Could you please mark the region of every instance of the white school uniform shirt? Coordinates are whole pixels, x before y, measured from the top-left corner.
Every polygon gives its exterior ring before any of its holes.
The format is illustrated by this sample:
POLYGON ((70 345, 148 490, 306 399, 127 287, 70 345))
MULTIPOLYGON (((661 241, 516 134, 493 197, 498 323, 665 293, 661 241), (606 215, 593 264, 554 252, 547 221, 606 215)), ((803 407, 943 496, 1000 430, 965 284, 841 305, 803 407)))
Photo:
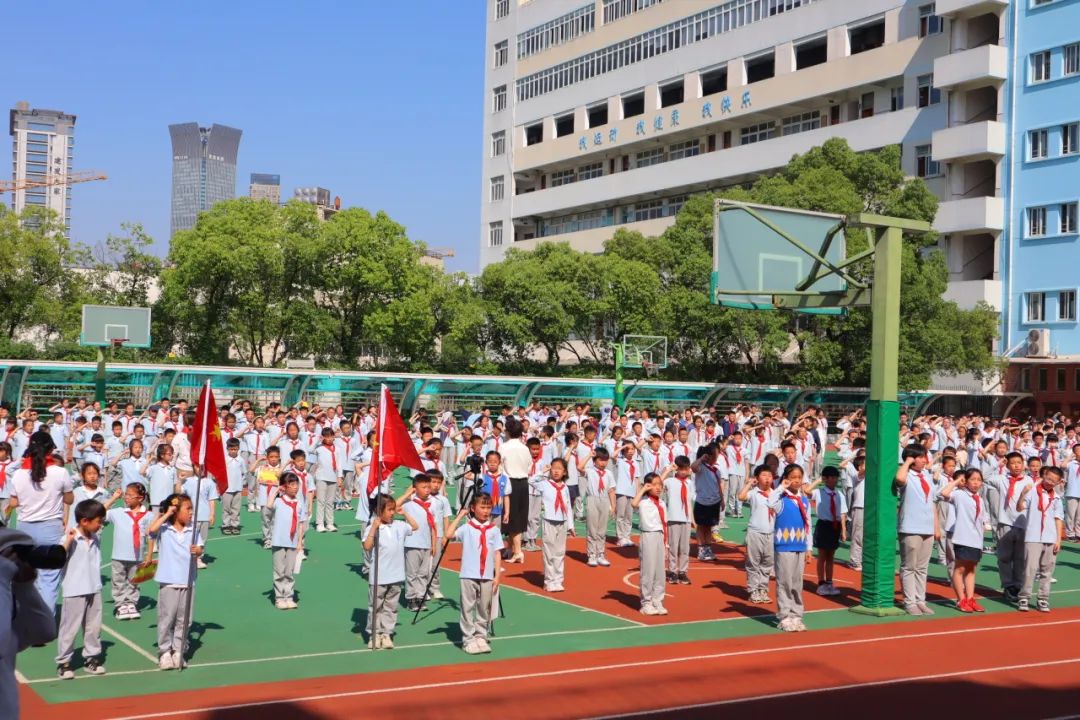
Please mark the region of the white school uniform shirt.
POLYGON ((663 532, 667 523, 666 514, 663 508, 663 504, 659 498, 654 498, 648 495, 643 495, 638 506, 639 522, 639 528, 642 533, 647 532, 663 532))
POLYGON ((1040 481, 1027 495, 1025 510, 1026 519, 1025 542, 1034 543, 1052 544, 1058 542, 1059 534, 1056 520, 1064 520, 1064 502, 1059 492, 1050 493, 1044 490, 1040 481))
POLYGON ((653 450, 647 446, 642 449, 641 455, 642 459, 642 471, 643 475, 651 473, 655 473, 660 474, 666 466, 666 454, 662 446, 659 450, 653 450))
POLYGON ((274 501, 271 531, 271 543, 273 547, 296 548, 300 538, 302 523, 308 518, 306 503, 303 497, 298 494, 295 498, 291 499, 280 493, 274 501), (294 536, 291 532, 294 514, 296 519, 296 531, 294 536))
POLYGON ((304 438, 300 435, 295 439, 291 439, 284 435, 279 440, 277 444, 279 448, 284 461, 289 461, 292 451, 301 450, 307 454, 309 449, 308 445, 304 438))
POLYGON ((334 446, 328 446, 324 444, 320 444, 315 451, 315 462, 314 473, 316 481, 331 483, 337 482, 338 479, 342 477, 342 467, 338 461, 336 449, 334 446))
POLYGON ((852 491, 852 500, 851 504, 853 509, 863 509, 865 506, 865 478, 860 478, 856 472, 853 482, 852 491))
POLYGON ((30 435, 20 428, 16 430, 8 440, 12 444, 13 452, 14 459, 21 459, 25 453, 29 443, 29 439, 30 435))
POLYGON ((974 495, 964 488, 956 488, 951 494, 948 501, 952 514, 952 541, 956 545, 981 549, 983 544, 984 528, 989 519, 989 515, 985 501, 976 494, 974 495))
POLYGON ((431 509, 435 519, 437 534, 438 539, 442 539, 444 534, 445 526, 444 520, 453 517, 454 514, 448 497, 442 494, 433 494, 428 498, 431 502, 431 509))
POLYGON ((238 455, 236 458, 227 455, 225 460, 227 475, 227 493, 237 493, 242 492, 244 485, 244 481, 248 465, 243 458, 238 455))
POLYGON ((100 471, 105 471, 105 455, 91 448, 85 451, 82 458, 83 464, 92 463, 98 467, 100 471))
POLYGON ((21 466, 13 460, 8 460, 0 462, 0 499, 7 499, 10 497, 12 488, 12 479, 14 472, 21 466))
POLYGON ((147 485, 147 479, 141 475, 141 467, 144 462, 144 458, 134 458, 129 456, 119 461, 117 466, 121 474, 121 487, 125 490, 131 483, 138 482, 147 485))
POLYGON ((813 504, 817 509, 817 514, 819 519, 829 522, 841 522, 841 517, 837 516, 833 516, 831 502, 835 499, 836 509, 841 516, 846 514, 848 510, 846 498, 838 489, 831 490, 823 485, 814 490, 813 497, 813 504))
POLYGON ((503 441, 498 435, 493 435, 485 439, 482 450, 485 457, 490 451, 500 452, 503 441))
POLYGON ((746 463, 748 455, 744 446, 736 446, 733 444, 726 447, 726 456, 728 468, 728 475, 740 478, 746 478, 746 463))
POLYGON ((748 529, 761 533, 770 534, 774 531, 775 517, 775 511, 770 508, 769 501, 771 490, 763 491, 754 486, 748 495, 748 501, 750 505, 750 515, 748 525, 748 529))
MULTIPOLYGON (((403 507, 402 512, 410 516, 417 523, 418 529, 412 532, 405 542, 404 547, 412 549, 421 549, 430 550, 432 544, 431 531, 428 521, 427 513, 419 503, 418 498, 413 497, 403 507)), ((430 496, 426 502, 430 505, 428 509, 435 518, 436 504, 432 502, 430 496)), ((438 525, 438 519, 434 518, 437 531, 438 525)))
POLYGON ((106 514, 106 523, 113 526, 111 559, 128 562, 140 561, 145 555, 149 534, 149 528, 155 515, 153 511, 141 508, 133 511, 126 508, 110 508, 106 514), (136 553, 134 542, 134 530, 137 526, 139 535, 139 549, 136 553))
POLYGON ((118 419, 122 424, 124 435, 131 435, 135 427, 135 426, 139 424, 138 418, 134 416, 129 416, 125 414, 119 417, 118 419))
POLYGON ((576 452, 571 453, 570 459, 567 462, 567 477, 565 483, 568 486, 575 487, 579 486, 580 471, 578 469, 576 452))
POLYGON ((354 472, 355 468, 355 463, 362 445, 359 437, 354 434, 349 437, 338 437, 334 442, 337 453, 337 458, 339 467, 342 473, 347 472, 354 472))
POLYGON ((542 453, 540 457, 531 459, 527 479, 529 483, 529 495, 533 497, 541 497, 542 494, 538 483, 549 475, 550 461, 542 453))
POLYGON ((671 476, 664 481, 664 489, 663 493, 666 503, 666 517, 668 523, 686 523, 690 522, 696 497, 695 485, 692 479, 681 480, 675 476, 671 476), (682 493, 684 487, 686 491, 686 497, 684 506, 682 493))
POLYGON ((1080 461, 1072 460, 1068 465, 1066 471, 1066 477, 1065 496, 1068 498, 1080 498, 1080 461))
POLYGON ((475 520, 470 520, 458 526, 453 537, 461 542, 462 550, 460 578, 464 579, 481 580, 493 580, 496 554, 502 550, 504 543, 499 529, 490 523, 482 524, 475 520), (484 567, 480 567, 481 556, 484 555, 484 567), (481 548, 486 546, 486 554, 481 548))
MULTIPOLYGON (((425 471, 438 470, 445 479, 448 475, 445 466, 441 460, 439 459, 432 460, 425 454, 420 455, 420 459, 425 471)), ((410 477, 415 477, 419 472, 413 469, 410 473, 410 477)), ((350 464, 350 468, 352 468, 353 464, 350 464)))
POLYGON ((675 443, 670 444, 662 443, 660 447, 661 463, 662 467, 666 467, 669 465, 674 463, 674 459, 681 454, 677 449, 675 443))
POLYGON ((269 436, 266 431, 258 432, 253 427, 245 433, 241 439, 242 445, 242 449, 249 453, 252 459, 260 459, 264 457, 267 449, 270 445, 269 440, 269 436))
POLYGON ((566 523, 572 510, 569 488, 565 483, 560 485, 546 477, 530 478, 530 486, 538 490, 542 501, 544 520, 555 523, 566 523), (557 507, 557 499, 560 495, 562 500, 561 507, 557 507))
POLYGON ((926 491, 920 479, 920 474, 909 468, 906 484, 901 488, 899 525, 898 530, 900 534, 934 535, 934 505, 937 493, 935 489, 932 474, 928 469, 924 469, 921 474, 926 484, 926 491))
POLYGON ((1001 490, 1000 507, 998 517, 999 524, 1022 528, 1026 527, 1027 518, 1025 513, 1021 512, 1018 508, 1019 499, 1024 489, 1035 484, 1030 476, 1025 473, 1015 483, 1011 495, 1009 491, 1011 476, 1006 476, 1001 490))
POLYGON ((81 502, 85 500, 96 500, 103 503, 108 499, 110 495, 106 489, 100 486, 92 490, 87 488, 80 483, 73 490, 73 500, 65 529, 69 529, 77 525, 74 509, 81 502))
POLYGON ((636 456, 629 461, 622 457, 618 457, 615 461, 616 493, 617 496, 633 497, 636 493, 638 484, 643 476, 639 461, 636 456))
POLYGON ((75 536, 68 550, 68 559, 64 569, 64 574, 62 582, 63 598, 95 594, 101 591, 102 585, 100 568, 101 564, 100 536, 96 533, 87 538, 80 530, 75 536))
POLYGON ((220 499, 216 484, 212 479, 203 478, 200 487, 199 480, 195 475, 186 479, 182 486, 182 491, 195 501, 197 490, 199 494, 197 506, 197 518, 199 522, 209 521, 210 501, 216 501, 220 499))
MULTIPOLYGON (((414 533, 410 526, 403 520, 395 520, 389 525, 380 525, 378 529, 379 534, 377 543, 378 551, 377 561, 378 565, 378 582, 380 586, 401 583, 405 582, 405 566, 404 553, 405 543, 414 533)), ((374 578, 375 574, 373 569, 371 576, 374 578)), ((425 518, 424 527, 427 527, 425 518)))
POLYGON ((158 529, 158 564, 154 579, 161 585, 188 585, 189 577, 192 545, 201 546, 203 541, 193 532, 193 527, 189 525, 180 530, 175 529, 171 521, 167 521, 158 529))
POLYGON ((49 427, 49 433, 52 438, 57 449, 63 452, 66 447, 66 445, 69 434, 68 428, 64 424, 57 425, 52 423, 49 427))
POLYGON ((607 498, 610 491, 614 488, 616 481, 615 476, 610 467, 600 470, 590 465, 586 470, 586 495, 590 497, 607 498))
POLYGON ((113 465, 124 451, 125 447, 122 439, 113 435, 109 435, 105 440, 104 445, 104 452, 106 461, 109 465, 113 465))
POLYGON ((176 480, 176 468, 156 461, 148 470, 146 476, 151 506, 159 506, 168 496, 174 492, 176 480))

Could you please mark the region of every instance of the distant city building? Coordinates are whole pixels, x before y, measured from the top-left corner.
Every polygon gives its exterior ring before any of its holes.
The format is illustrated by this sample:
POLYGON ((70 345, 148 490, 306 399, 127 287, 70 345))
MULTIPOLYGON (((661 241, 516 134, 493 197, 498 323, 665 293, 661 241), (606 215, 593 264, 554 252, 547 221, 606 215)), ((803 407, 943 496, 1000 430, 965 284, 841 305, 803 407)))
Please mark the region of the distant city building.
POLYGON ((199 213, 212 207, 215 203, 235 197, 237 156, 242 130, 216 124, 208 128, 200 127, 196 122, 169 125, 173 154, 172 199, 171 208, 171 235, 194 226, 199 213))
POLYGON ((280 175, 260 173, 252 173, 250 176, 250 198, 257 200, 267 200, 276 205, 280 204, 280 175))
POLYGON ((340 210, 341 201, 339 197, 335 197, 332 204, 330 197, 330 190, 319 187, 299 187, 294 189, 294 199, 316 206, 320 219, 326 221, 340 210))
MULTIPOLYGON (((19 102, 10 112, 9 130, 13 140, 13 169, 12 180, 17 181, 45 181, 48 175, 67 175, 71 170, 73 156, 75 116, 56 110, 30 108, 27 102, 19 102)), ((48 187, 31 187, 11 192, 11 207, 17 213, 28 207, 39 207, 51 209, 63 220, 66 236, 70 236, 71 202, 69 186, 61 184, 48 187)))

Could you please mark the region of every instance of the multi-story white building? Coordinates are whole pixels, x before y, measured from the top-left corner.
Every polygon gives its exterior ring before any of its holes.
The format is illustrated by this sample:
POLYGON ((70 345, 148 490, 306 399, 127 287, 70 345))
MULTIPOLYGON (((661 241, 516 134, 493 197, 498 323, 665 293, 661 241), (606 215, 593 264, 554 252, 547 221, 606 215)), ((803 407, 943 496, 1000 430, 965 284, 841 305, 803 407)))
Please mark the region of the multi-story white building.
POLYGON ((992 45, 998 42, 997 16, 984 17, 973 8, 946 22, 928 0, 583 0, 576 2, 557 0, 489 0, 482 192, 481 266, 500 259, 509 246, 531 248, 542 239, 567 241, 579 250, 598 251, 617 226, 656 235, 669 225, 688 194, 731 186, 783 167, 792 157, 839 135, 857 152, 901 143, 905 172, 923 177, 943 201, 942 214, 957 242, 944 238, 958 300, 969 306, 979 299, 1001 300, 981 283, 996 278, 994 227, 965 203, 978 195, 992 198, 979 206, 1001 202, 993 149, 969 155, 948 136, 950 155, 942 156, 932 145, 935 133, 953 126, 967 138, 987 112, 996 117, 1001 79, 992 72, 1000 58, 995 46, 985 50, 988 71, 979 75, 966 57, 950 58, 952 52, 972 47, 985 34, 992 45), (938 59, 950 60, 952 102, 934 75, 938 59), (956 178, 947 178, 948 161, 962 161, 956 178))
MULTIPOLYGON (((19 102, 10 112, 9 131, 13 139, 12 178, 15 182, 26 181, 44 182, 52 176, 63 176, 70 173, 73 159, 75 116, 56 110, 31 108, 27 102, 19 102)), ((66 236, 70 231, 71 209, 70 187, 64 183, 55 185, 30 187, 13 191, 10 205, 17 214, 27 207, 39 207, 53 210, 64 224, 66 236)))

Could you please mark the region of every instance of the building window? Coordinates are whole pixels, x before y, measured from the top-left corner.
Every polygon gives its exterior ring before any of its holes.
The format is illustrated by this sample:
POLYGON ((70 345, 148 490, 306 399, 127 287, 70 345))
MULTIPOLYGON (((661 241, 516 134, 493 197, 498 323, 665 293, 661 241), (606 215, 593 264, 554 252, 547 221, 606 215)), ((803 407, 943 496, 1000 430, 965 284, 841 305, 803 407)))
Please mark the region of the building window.
POLYGON ((498 176, 490 179, 490 202, 496 202, 504 199, 504 176, 498 176))
POLYGON ((723 92, 727 90, 727 68, 726 66, 701 73, 700 78, 703 97, 723 92))
POLYGON ((1040 368, 1036 371, 1038 372, 1038 391, 1048 391, 1048 370, 1045 368, 1040 368))
POLYGON ((1077 231, 1077 213, 1078 207, 1076 202, 1071 203, 1065 203, 1060 206, 1060 220, 1059 224, 1060 234, 1075 234, 1077 231))
POLYGON ((1075 370, 1074 378, 1074 382, 1073 389, 1076 390, 1080 390, 1080 368, 1075 370))
POLYGON ((574 116, 573 112, 555 119, 555 133, 556 137, 562 137, 573 133, 575 126, 574 116))
POLYGON ((1058 319, 1062 321, 1077 321, 1077 294, 1075 290, 1068 290, 1059 292, 1058 313, 1058 319))
POLYGON ((684 85, 682 79, 664 86, 660 88, 660 107, 666 107, 682 103, 684 99, 684 85))
POLYGON ((505 110, 507 103, 507 85, 501 85, 493 89, 492 106, 492 112, 499 112, 505 110))
POLYGON ((883 19, 848 30, 850 54, 854 55, 880 47, 884 45, 885 31, 885 23, 883 19))
POLYGON ((644 114, 644 93, 640 92, 629 96, 623 96, 621 99, 624 119, 644 114))
POLYGON ((1030 58, 1031 70, 1031 82, 1039 82, 1049 80, 1051 73, 1051 55, 1050 51, 1045 51, 1032 54, 1030 58))
POLYGON ((1065 368, 1059 368, 1056 372, 1056 388, 1059 392, 1061 391, 1065 391, 1066 389, 1067 374, 1065 368))
POLYGON ((665 162, 665 149, 661 147, 637 153, 635 159, 635 168, 641 168, 651 166, 665 162))
POLYGON ((916 175, 921 178, 935 177, 941 175, 940 163, 932 159, 932 145, 915 146, 916 166, 916 175))
POLYGON ((537 144, 543 141, 543 123, 542 122, 525 127, 525 142, 526 146, 537 144))
POLYGON ((940 90, 933 87, 933 73, 929 74, 918 76, 917 81, 917 107, 922 108, 939 103, 941 99, 940 90))
POLYGON ((924 5, 919 7, 919 37, 921 38, 942 32, 943 27, 942 19, 935 14, 935 4, 924 5))
POLYGON ((673 144, 669 147, 668 160, 676 160, 688 157, 697 156, 700 152, 700 144, 698 139, 673 144))
POLYGON ((1074 43, 1063 47, 1063 74, 1067 76, 1080 73, 1080 43, 1074 43))
POLYGON ((635 222, 664 217, 663 201, 658 199, 651 201, 636 203, 633 207, 633 217, 635 222))
POLYGON ((1048 131, 1045 129, 1034 130, 1029 132, 1029 160, 1045 159, 1048 155, 1048 131))
POLYGON ((891 89, 890 93, 891 99, 891 111, 898 111, 903 109, 904 105, 904 89, 902 85, 891 89))
POLYGON ((529 29, 517 36, 517 58, 521 59, 544 51, 552 47, 569 42, 582 35, 592 32, 595 25, 595 6, 592 2, 541 25, 529 29))
POLYGON ((576 176, 574 169, 568 169, 566 170, 552 172, 550 176, 551 180, 551 187, 557 187, 575 182, 576 176))
POLYGON ((498 131, 491 134, 491 156, 496 157, 504 155, 506 148, 506 136, 505 131, 498 131))
POLYGON ((1032 323, 1043 322, 1045 318, 1045 293, 1041 292, 1030 292, 1026 294, 1026 304, 1027 310, 1026 314, 1027 322, 1032 323))
POLYGON ((820 112, 816 110, 810 112, 785 118, 782 123, 782 135, 787 136, 820 128, 820 112))
POLYGON ((605 24, 620 18, 631 14, 661 2, 663 0, 604 0, 603 9, 603 21, 605 24))
POLYGON ((1047 212, 1045 207, 1036 207, 1034 208, 1029 208, 1027 212, 1027 237, 1040 237, 1046 235, 1047 212))
POLYGON ((495 5, 495 17, 497 20, 508 16, 510 8, 510 0, 496 0, 495 5))
POLYGON ((494 67, 498 68, 507 64, 508 60, 508 41, 504 40, 495 44, 494 49, 494 67))
POLYGON ((1023 368, 1020 372, 1019 383, 1021 391, 1030 391, 1030 368, 1023 368))
POLYGON ((775 122, 771 121, 767 122, 745 127, 740 130, 740 145, 745 145, 767 140, 775 137, 775 122))
POLYGON ((1061 130, 1062 146, 1061 151, 1062 155, 1067 155, 1076 154, 1080 149, 1080 123, 1070 123, 1061 126, 1061 130))
POLYGON ((763 55, 745 60, 745 71, 747 84, 753 83, 774 77, 775 73, 775 51, 770 51, 763 55))
POLYGON ((500 247, 503 243, 503 221, 489 222, 489 247, 500 247))
POLYGON ((796 46, 794 50, 796 70, 800 70, 810 67, 825 63, 827 60, 827 40, 824 36, 816 39, 804 42, 796 46))
POLYGON ((591 107, 587 109, 588 127, 591 128, 602 126, 608 124, 608 105, 606 101, 602 103, 591 107))
POLYGON ((596 162, 581 166, 578 169, 578 180, 582 181, 603 176, 603 162, 596 162))

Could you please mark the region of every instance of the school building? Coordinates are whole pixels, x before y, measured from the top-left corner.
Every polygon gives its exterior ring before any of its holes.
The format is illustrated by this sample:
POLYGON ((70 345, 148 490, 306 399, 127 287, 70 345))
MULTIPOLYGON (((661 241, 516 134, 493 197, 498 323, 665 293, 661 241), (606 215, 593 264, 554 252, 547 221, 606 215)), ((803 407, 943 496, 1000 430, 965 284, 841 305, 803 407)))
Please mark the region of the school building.
MULTIPOLYGON (((1076 292, 1065 257, 1080 257, 1076 234, 1076 201, 1067 197, 1077 144, 1066 98, 1075 93, 1076 40, 1080 38, 1080 4, 1072 0, 726 0, 584 0, 579 4, 550 0, 488 0, 480 240, 481 267, 502 257, 509 246, 530 249, 543 240, 566 241, 579 250, 598 252, 617 226, 655 236, 669 226, 688 195, 742 183, 784 166, 792 157, 839 135, 860 152, 899 143, 905 173, 924 178, 941 203, 935 223, 951 274, 946 297, 967 308, 983 300, 1002 314, 1000 353, 1034 372, 1012 368, 1003 379, 1008 389, 1039 391, 1038 368, 1074 354, 1080 362, 1080 331, 1076 326, 1076 292), (1030 158, 1028 130, 1038 130, 1034 141, 1047 157, 1030 158), (1030 236, 1024 228, 1032 217, 1041 235, 1030 236)), ((990 392, 1001 384, 964 378, 945 380, 948 387, 990 392)), ((1047 372, 1049 393, 1059 373, 1047 372)))

